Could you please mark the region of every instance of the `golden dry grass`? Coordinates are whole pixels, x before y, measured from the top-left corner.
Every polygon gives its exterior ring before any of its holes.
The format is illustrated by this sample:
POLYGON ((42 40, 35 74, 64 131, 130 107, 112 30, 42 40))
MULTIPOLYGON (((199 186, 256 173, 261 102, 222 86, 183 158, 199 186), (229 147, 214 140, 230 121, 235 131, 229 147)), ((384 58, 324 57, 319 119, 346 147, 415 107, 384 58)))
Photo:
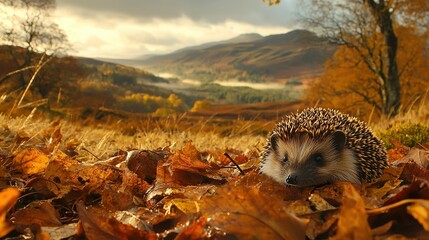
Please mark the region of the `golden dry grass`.
MULTIPOLYGON (((230 148, 244 151, 256 147, 261 149, 265 141, 265 136, 246 133, 250 123, 240 124, 237 128, 233 128, 225 137, 214 130, 206 131, 202 127, 196 131, 188 130, 181 131, 175 130, 164 130, 159 125, 151 129, 140 130, 136 130, 134 134, 125 133, 120 129, 102 124, 85 126, 77 122, 72 122, 65 120, 60 120, 59 125, 61 130, 62 140, 62 145, 74 144, 81 160, 88 161, 93 161, 98 160, 92 154, 103 160, 107 158, 119 150, 138 149, 149 149, 149 150, 168 147, 173 150, 180 149, 190 140, 201 151, 218 149, 223 150, 230 148)), ((4 139, 0 143, 0 148, 16 151, 29 147, 36 147, 41 144, 45 144, 51 140, 50 135, 53 131, 53 124, 56 122, 45 118, 35 117, 31 114, 27 116, 9 118, 2 114, 0 117, 0 130, 4 139), (17 138, 23 140, 17 142, 17 138)))
MULTIPOLYGON (((173 150, 181 149, 188 141, 192 141, 195 146, 201 151, 210 150, 224 150, 228 148, 246 151, 253 148, 262 149, 265 142, 267 131, 274 126, 274 122, 265 121, 229 120, 221 123, 222 126, 213 127, 213 119, 209 118, 197 123, 189 124, 186 119, 170 118, 153 122, 147 121, 136 127, 125 124, 103 124, 95 122, 88 122, 60 120, 59 125, 61 131, 63 148, 74 144, 80 160, 85 161, 97 161, 97 157, 104 160, 119 150, 138 149, 154 149, 168 147, 173 150)), ((24 148, 34 147, 51 141, 50 137, 55 121, 45 117, 35 117, 34 109, 32 113, 18 117, 9 117, 0 113, 0 129, 1 133, 0 150, 18 151, 24 148)), ((404 123, 421 123, 429 126, 429 108, 423 104, 392 119, 386 119, 370 122, 370 126, 376 134, 393 126, 404 123)))

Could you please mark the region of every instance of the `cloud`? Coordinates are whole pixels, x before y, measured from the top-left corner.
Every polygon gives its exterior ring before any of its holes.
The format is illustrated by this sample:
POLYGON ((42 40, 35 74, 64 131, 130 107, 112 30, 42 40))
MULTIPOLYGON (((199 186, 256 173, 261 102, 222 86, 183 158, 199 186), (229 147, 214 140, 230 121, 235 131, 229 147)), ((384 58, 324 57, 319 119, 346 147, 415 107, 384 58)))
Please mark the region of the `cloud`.
POLYGON ((61 13, 56 20, 59 25, 66 33, 77 54, 83 56, 93 57, 120 58, 129 58, 136 57, 147 54, 164 54, 188 46, 197 45, 203 43, 228 39, 243 33, 256 32, 265 35, 275 33, 283 33, 289 30, 284 27, 256 26, 246 23, 242 23, 230 20, 224 22, 213 24, 195 22, 184 16, 176 19, 155 19, 142 23, 130 20, 114 19, 105 19, 101 21, 90 19, 83 19, 77 16, 70 14, 61 13))
POLYGON ((129 0, 125 1, 111 0, 57 0, 59 7, 80 9, 82 15, 89 15, 97 12, 107 14, 105 15, 113 14, 141 20, 149 20, 154 18, 169 19, 176 19, 185 16, 194 21, 213 23, 218 23, 223 22, 227 19, 239 22, 245 22, 256 25, 260 24, 263 25, 268 23, 272 25, 280 25, 290 27, 294 23, 296 7, 300 1, 296 0, 290 0, 284 1, 278 6, 270 7, 261 0, 164 0, 151 1, 143 0, 129 0))
POLYGON ((122 1, 110 0, 101 1, 67 0, 58 0, 58 6, 55 16, 55 20, 66 33, 70 42, 74 47, 76 55, 91 57, 118 58, 131 58, 149 54, 164 54, 184 47, 232 38, 240 34, 255 32, 264 35, 287 32, 290 28, 288 24, 283 24, 284 19, 275 20, 276 16, 282 8, 270 7, 258 0, 246 1, 242 0, 232 1, 221 0, 213 1, 168 0, 148 1, 128 0, 126 4, 122 1), (251 9, 257 5, 257 9, 251 9), (267 16, 267 10, 271 15, 267 16))

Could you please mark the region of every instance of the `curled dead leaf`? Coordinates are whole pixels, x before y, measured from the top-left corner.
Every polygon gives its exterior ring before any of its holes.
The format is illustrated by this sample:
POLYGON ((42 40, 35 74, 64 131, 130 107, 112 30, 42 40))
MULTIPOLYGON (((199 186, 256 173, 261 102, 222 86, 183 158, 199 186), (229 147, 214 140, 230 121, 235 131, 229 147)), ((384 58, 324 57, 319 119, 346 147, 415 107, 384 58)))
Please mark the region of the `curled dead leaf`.
POLYGON ((413 204, 407 207, 407 211, 417 220, 419 221, 419 222, 423 227, 426 231, 429 231, 429 201, 420 201, 418 202, 413 204))
POLYGON ((170 153, 162 150, 158 151, 140 150, 142 151, 133 150, 135 151, 128 151, 127 156, 125 160, 128 168, 129 169, 134 172, 142 179, 146 181, 151 182, 156 179, 156 175, 157 165, 159 161, 164 160, 170 153))

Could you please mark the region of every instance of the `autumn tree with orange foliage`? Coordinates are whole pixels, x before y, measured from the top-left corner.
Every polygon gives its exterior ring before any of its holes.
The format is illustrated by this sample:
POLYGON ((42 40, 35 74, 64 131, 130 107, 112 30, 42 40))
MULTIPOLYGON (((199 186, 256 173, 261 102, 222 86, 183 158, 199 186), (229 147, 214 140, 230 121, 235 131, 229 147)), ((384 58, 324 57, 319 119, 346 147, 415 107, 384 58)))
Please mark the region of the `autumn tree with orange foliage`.
POLYGON ((334 107, 355 115, 365 115, 374 110, 377 114, 392 117, 398 114, 401 109, 406 109, 417 99, 422 99, 427 89, 427 74, 425 66, 428 62, 427 58, 428 50, 427 46, 428 36, 429 3, 425 0, 408 1, 400 0, 382 0, 378 1, 370 0, 348 0, 338 1, 312 0, 306 8, 308 11, 306 20, 312 28, 332 42, 340 46, 333 59, 326 64, 327 71, 316 84, 310 87, 307 96, 308 104, 313 105, 317 104, 327 107, 334 107))
POLYGON ((428 39, 427 26, 418 26, 416 22, 427 20, 427 14, 421 14, 429 7, 422 1, 421 3, 423 7, 418 9, 414 8, 414 1, 378 1, 380 11, 389 12, 392 28, 388 34, 379 22, 381 17, 375 13, 370 1, 362 1, 350 0, 335 4, 313 0, 314 8, 318 7, 318 14, 313 14, 309 21, 326 36, 332 41, 341 45, 332 60, 326 63, 326 71, 321 77, 308 91, 307 98, 310 104, 320 103, 321 106, 334 107, 355 115, 364 116, 374 112, 380 115, 392 117, 399 113, 400 109, 409 109, 415 100, 422 98, 428 88, 427 81, 428 49, 426 43, 428 39), (327 13, 333 8, 338 10, 333 13, 327 13), (332 14, 328 19, 322 20, 328 14, 332 14))

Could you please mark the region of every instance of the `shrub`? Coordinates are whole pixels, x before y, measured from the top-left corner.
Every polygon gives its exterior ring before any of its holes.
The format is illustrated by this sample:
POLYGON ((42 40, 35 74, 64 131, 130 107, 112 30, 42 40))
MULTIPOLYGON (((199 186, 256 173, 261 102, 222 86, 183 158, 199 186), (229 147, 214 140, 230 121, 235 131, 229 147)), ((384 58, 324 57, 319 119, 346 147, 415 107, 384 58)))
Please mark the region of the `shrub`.
POLYGON ((383 141, 388 149, 393 148, 393 144, 392 140, 396 140, 405 146, 412 147, 420 143, 424 143, 429 141, 429 126, 418 123, 404 123, 406 124, 401 124, 390 128, 381 132, 380 131, 380 136, 383 141))

